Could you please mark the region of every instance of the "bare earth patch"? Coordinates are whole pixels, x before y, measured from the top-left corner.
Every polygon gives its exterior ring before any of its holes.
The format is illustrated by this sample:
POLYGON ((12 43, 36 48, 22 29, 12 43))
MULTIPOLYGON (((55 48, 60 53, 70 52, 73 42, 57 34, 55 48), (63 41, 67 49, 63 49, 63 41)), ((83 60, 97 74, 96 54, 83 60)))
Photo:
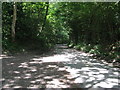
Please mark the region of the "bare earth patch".
POLYGON ((90 57, 90 55, 82 52, 79 52, 73 49, 69 49, 65 46, 67 45, 57 45, 54 51, 52 52, 50 52, 44 55, 40 55, 35 53, 30 52, 25 54, 21 54, 10 56, 2 56, 2 63, 3 69, 2 67, 3 73, 2 72, 3 79, 1 79, 1 80, 3 84, 3 88, 116 88, 116 89, 120 88, 119 84, 119 76, 120 74, 118 68, 112 68, 106 64, 102 62, 97 60, 90 57))

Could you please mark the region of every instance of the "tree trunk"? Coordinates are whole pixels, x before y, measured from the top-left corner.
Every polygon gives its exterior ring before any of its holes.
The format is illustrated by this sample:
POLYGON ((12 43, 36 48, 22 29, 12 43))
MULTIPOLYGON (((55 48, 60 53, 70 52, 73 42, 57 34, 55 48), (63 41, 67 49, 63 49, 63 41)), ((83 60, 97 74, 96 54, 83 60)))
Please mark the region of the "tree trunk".
POLYGON ((74 32, 74 42, 76 46, 78 43, 78 31, 76 29, 74 32))
POLYGON ((13 15, 12 28, 12 33, 11 31, 12 35, 12 40, 14 43, 15 39, 15 29, 16 21, 17 11, 17 7, 16 2, 14 2, 13 7, 13 15))
POLYGON ((49 4, 49 2, 46 2, 47 6, 46 7, 46 11, 45 15, 44 20, 41 31, 43 31, 44 28, 46 23, 46 19, 48 14, 49 4))

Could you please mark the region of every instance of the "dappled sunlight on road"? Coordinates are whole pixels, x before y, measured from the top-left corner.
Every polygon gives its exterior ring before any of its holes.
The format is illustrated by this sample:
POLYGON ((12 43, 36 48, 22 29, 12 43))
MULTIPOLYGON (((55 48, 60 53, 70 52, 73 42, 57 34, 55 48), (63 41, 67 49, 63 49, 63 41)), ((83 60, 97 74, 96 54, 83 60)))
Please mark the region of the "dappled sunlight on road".
POLYGON ((112 68, 109 66, 97 60, 90 57, 91 55, 86 53, 80 52, 77 51, 73 49, 69 49, 64 46, 58 45, 57 47, 51 55, 51 53, 46 55, 40 56, 42 55, 30 54, 20 55, 16 56, 12 56, 8 58, 4 56, 3 59, 3 79, 1 80, 3 83, 3 88, 22 88, 26 87, 31 88, 116 88, 120 87, 119 85, 118 87, 118 75, 119 77, 118 69, 116 68, 112 68))

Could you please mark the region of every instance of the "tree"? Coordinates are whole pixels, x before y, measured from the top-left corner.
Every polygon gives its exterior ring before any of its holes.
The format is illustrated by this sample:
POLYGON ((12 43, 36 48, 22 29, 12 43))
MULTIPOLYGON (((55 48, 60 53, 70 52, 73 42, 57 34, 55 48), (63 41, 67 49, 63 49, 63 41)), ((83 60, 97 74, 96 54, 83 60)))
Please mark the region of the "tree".
POLYGON ((49 2, 46 2, 46 11, 43 23, 41 31, 43 31, 44 28, 46 23, 46 19, 48 14, 49 4, 49 2))
POLYGON ((13 15, 12 28, 12 33, 11 31, 12 35, 12 40, 14 43, 15 39, 15 28, 16 24, 17 12, 17 3, 15 1, 13 4, 13 15))

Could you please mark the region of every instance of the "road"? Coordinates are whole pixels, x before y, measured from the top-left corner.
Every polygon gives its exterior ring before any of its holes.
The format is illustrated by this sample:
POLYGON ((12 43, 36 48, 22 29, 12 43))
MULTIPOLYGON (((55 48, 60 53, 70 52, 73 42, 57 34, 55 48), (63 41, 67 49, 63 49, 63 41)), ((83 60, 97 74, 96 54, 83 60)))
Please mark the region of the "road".
POLYGON ((118 71, 120 69, 116 68, 113 68, 104 63, 99 60, 92 58, 90 54, 75 50, 76 49, 71 49, 67 48, 67 46, 63 44, 64 45, 58 44, 60 45, 56 45, 55 49, 53 51, 40 55, 38 51, 37 53, 29 52, 23 53, 12 56, 10 56, 2 55, 2 67, 3 72, 2 74, 3 78, 1 80, 3 88, 90 88, 88 89, 95 88, 116 88, 116 89, 120 88, 119 84, 118 86, 119 80, 120 78, 118 77, 120 74, 118 71))

